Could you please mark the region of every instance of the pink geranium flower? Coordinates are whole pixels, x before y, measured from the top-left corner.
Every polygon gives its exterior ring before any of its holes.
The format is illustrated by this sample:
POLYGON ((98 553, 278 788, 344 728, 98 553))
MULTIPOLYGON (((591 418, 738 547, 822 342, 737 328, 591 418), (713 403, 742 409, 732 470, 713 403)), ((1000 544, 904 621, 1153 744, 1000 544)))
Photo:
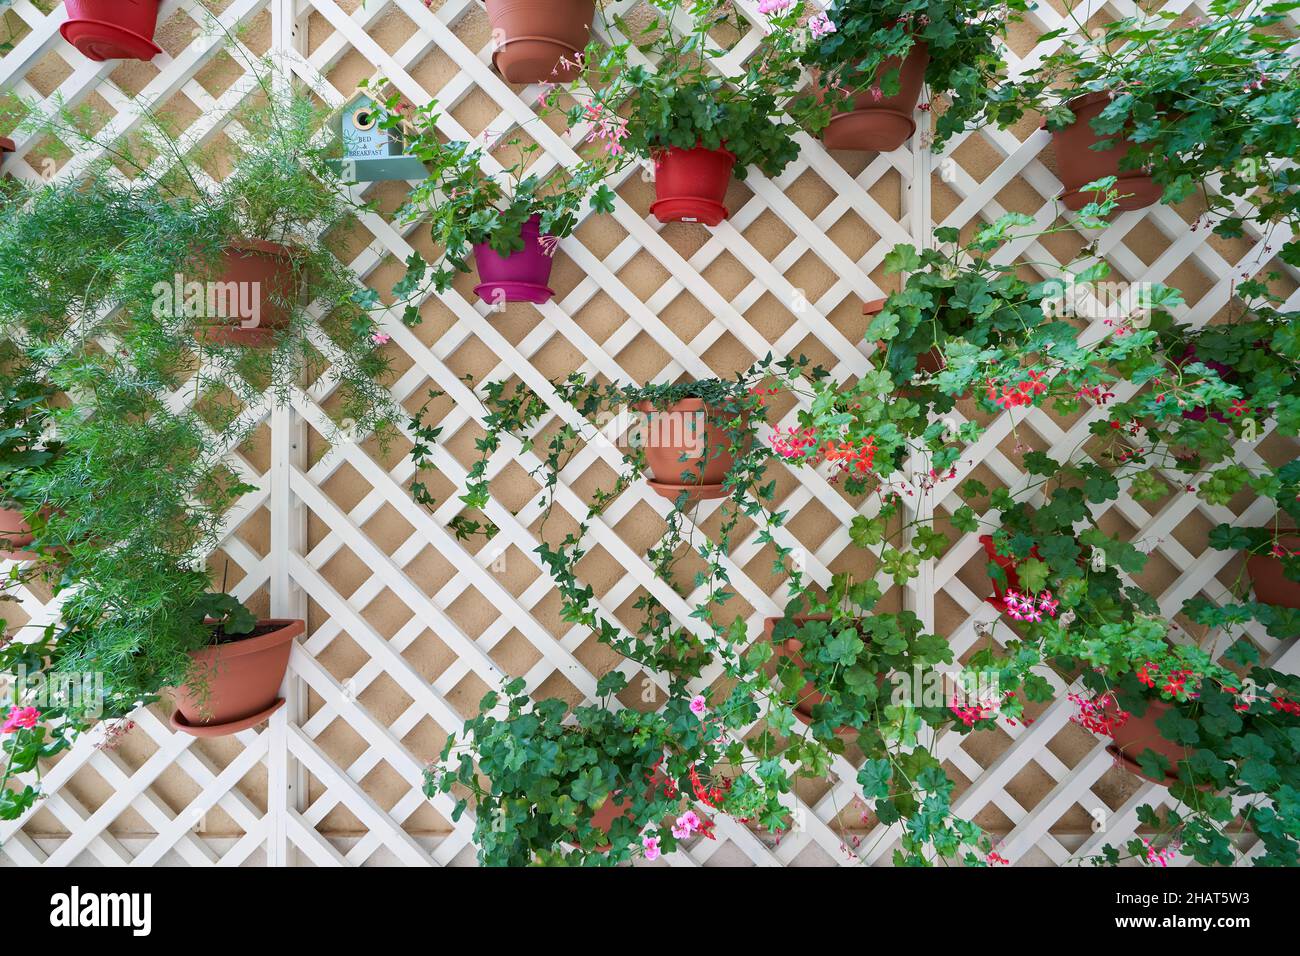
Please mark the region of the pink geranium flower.
POLYGON ((659 846, 660 838, 656 836, 650 836, 648 835, 643 837, 643 847, 645 858, 649 861, 653 861, 659 858, 661 851, 659 846))
POLYGON ((21 707, 13 706, 3 725, 2 732, 6 734, 15 733, 20 730, 33 728, 40 716, 40 712, 34 707, 21 707))
POLYGON ((706 712, 707 708, 706 700, 703 695, 698 695, 691 700, 689 707, 692 713, 698 716, 702 716, 706 712))

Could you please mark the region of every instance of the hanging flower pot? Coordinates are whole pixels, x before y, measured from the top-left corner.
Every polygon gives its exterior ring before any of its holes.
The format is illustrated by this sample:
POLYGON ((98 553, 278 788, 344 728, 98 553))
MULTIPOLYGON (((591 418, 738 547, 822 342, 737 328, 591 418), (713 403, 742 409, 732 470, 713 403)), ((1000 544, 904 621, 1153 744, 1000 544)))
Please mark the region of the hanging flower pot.
POLYGON ((148 61, 162 51, 153 41, 161 0, 64 0, 68 18, 59 28, 62 36, 88 58, 95 61, 130 59, 148 61))
MULTIPOLYGON (((1251 554, 1247 560, 1247 571, 1254 587, 1255 599, 1260 603, 1300 610, 1300 583, 1285 577, 1282 558, 1273 554, 1251 554)), ((1277 537, 1277 545, 1292 554, 1300 554, 1300 532, 1284 532, 1277 537)))
MULTIPOLYGON (((815 683, 808 681, 798 692, 795 707, 795 714, 803 723, 811 725, 814 721, 813 707, 826 702, 827 697, 817 691, 815 683)), ((798 638, 793 637, 780 642, 774 649, 777 654, 788 658, 802 670, 806 663, 800 654, 803 644, 798 638)), ((808 622, 821 621, 829 622, 833 617, 828 612, 810 615, 797 615, 790 618, 796 627, 801 627, 808 622)), ((764 640, 769 643, 773 642, 776 627, 782 618, 766 618, 764 622, 764 640)), ((857 733, 856 729, 848 724, 836 728, 836 733, 857 733)), ((886 674, 882 673, 877 676, 877 686, 883 686, 886 674)))
POLYGON ((16 146, 13 140, 7 137, 0 137, 0 165, 2 165, 6 154, 11 153, 16 151, 16 146))
MULTIPOLYGON (((992 535, 979 535, 979 541, 983 545, 988 559, 1002 569, 1006 577, 1006 589, 999 585, 997 581, 993 581, 994 596, 986 600, 1000 610, 1004 608, 1005 590, 1020 590, 1020 584, 1016 569, 1019 563, 1015 558, 1002 555, 997 552, 992 535)), ((1033 553, 1037 558, 1037 547, 1033 553)))
POLYGON ((38 555, 26 549, 35 539, 30 526, 19 511, 0 508, 0 560, 17 561, 29 561, 35 559, 38 555))
POLYGON ((589 42, 595 9, 594 0, 486 0, 494 46, 493 65, 508 82, 515 84, 542 82, 566 82, 576 72, 572 65, 589 42))
POLYGON ((177 709, 170 721, 174 730, 200 737, 212 737, 233 734, 254 726, 270 717, 285 701, 277 695, 284 679, 294 638, 305 632, 305 622, 298 620, 261 620, 251 634, 191 652, 196 668, 196 678, 205 686, 206 696, 195 692, 191 684, 175 690, 177 709))
MULTIPOLYGON (((203 325, 194 332, 197 339, 208 344, 262 347, 270 345, 278 332, 289 327, 296 294, 294 248, 285 245, 259 240, 236 240, 229 245, 222 255, 222 272, 218 281, 204 286, 202 291, 206 298, 201 309, 203 325)), ((178 288, 174 293, 177 303, 187 302, 188 289, 178 288)))
MULTIPOLYGON (((616 820, 627 815, 632 806, 632 799, 623 797, 621 790, 610 794, 592 816, 589 822, 593 828, 607 834, 610 828, 616 820)), ((666 785, 665 790, 669 796, 676 792, 676 787, 662 771, 656 768, 649 776, 645 793, 646 799, 653 800, 656 790, 666 785)), ((603 843, 594 847, 598 852, 607 853, 613 846, 609 843, 603 843)))
MULTIPOLYGON (((827 149, 889 152, 901 147, 911 138, 916 128, 914 113, 923 88, 929 57, 928 46, 922 42, 916 42, 905 58, 891 57, 883 61, 871 83, 852 97, 852 110, 834 113, 822 136, 827 149), (886 97, 881 94, 879 85, 883 75, 898 69, 900 88, 896 95, 886 97)), ((818 95, 824 98, 824 90, 818 89, 818 95)))
MULTIPOLYGON (((1178 763, 1191 755, 1187 748, 1162 737, 1155 723, 1173 708, 1174 704, 1158 699, 1150 699, 1145 712, 1141 717, 1129 712, 1127 719, 1117 720, 1110 731, 1113 743, 1106 748, 1128 771, 1153 783, 1168 786, 1179 781, 1178 763), (1167 758, 1170 767, 1163 779, 1154 778, 1143 771, 1139 762, 1141 756, 1148 748, 1167 758)), ((1211 784, 1200 784, 1196 789, 1207 790, 1211 788, 1211 784)), ((1118 705, 1111 702, 1110 707, 1117 710, 1118 705)))
POLYGON ((486 242, 474 245, 474 257, 480 280, 474 291, 482 299, 494 304, 510 302, 531 302, 539 305, 550 300, 556 293, 548 286, 553 264, 553 255, 540 233, 540 215, 532 215, 521 227, 524 248, 503 257, 486 242))
POLYGON ((648 400, 636 406, 645 416, 644 450, 647 464, 654 477, 647 482, 657 494, 675 501, 683 491, 689 492, 691 500, 718 499, 730 494, 722 483, 735 462, 729 450, 730 440, 727 431, 717 420, 718 411, 697 398, 686 398, 664 409, 657 409, 648 400))
POLYGON ((737 157, 726 149, 708 149, 698 146, 690 149, 670 148, 654 155, 656 200, 650 207, 651 213, 661 222, 698 222, 715 227, 730 216, 724 201, 737 157))
POLYGON ((1059 176, 1066 190, 1060 198, 1067 209, 1078 210, 1098 197, 1094 193, 1081 191, 1083 186, 1107 176, 1116 176, 1116 187, 1122 197, 1118 201, 1117 208, 1126 211, 1144 208, 1159 201, 1162 191, 1149 175, 1139 170, 1121 170, 1119 164, 1130 148, 1129 140, 1116 136, 1101 136, 1092 129, 1091 120, 1100 114, 1111 100, 1107 92, 1094 92, 1070 100, 1067 105, 1077 118, 1073 124, 1052 134, 1059 176), (1103 150, 1092 149, 1093 144, 1109 139, 1113 145, 1103 150))

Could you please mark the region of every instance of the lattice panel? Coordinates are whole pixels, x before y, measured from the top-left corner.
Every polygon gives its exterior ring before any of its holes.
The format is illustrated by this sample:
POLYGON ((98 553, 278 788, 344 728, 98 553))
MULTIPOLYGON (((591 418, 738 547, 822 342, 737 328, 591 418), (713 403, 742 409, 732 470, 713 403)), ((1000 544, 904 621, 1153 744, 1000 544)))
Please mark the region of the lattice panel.
MULTIPOLYGON (((612 666, 641 688, 638 668, 559 620, 557 595, 537 560, 536 456, 509 445, 490 464, 495 498, 486 515, 502 530, 489 545, 466 545, 449 528, 481 428, 481 406, 461 379, 519 378, 552 403, 553 420, 573 418, 545 382, 577 369, 624 381, 729 376, 767 354, 805 354, 847 380, 868 368, 861 303, 897 288, 880 265, 894 243, 930 244, 933 226, 971 227, 1014 209, 1049 224, 1058 214, 1049 134, 1032 125, 960 135, 940 157, 922 148, 929 117, 922 112, 912 146, 887 155, 831 153, 805 135, 799 160, 775 180, 754 171, 727 196, 732 218, 717 228, 656 222, 647 212, 653 189, 634 168, 618 183, 615 214, 589 217, 556 253, 553 302, 493 313, 473 295, 471 278, 424 303, 419 327, 387 316, 395 399, 414 410, 432 387, 447 394, 432 406, 443 430, 431 486, 440 504, 426 512, 407 493, 414 472, 403 442, 384 455, 370 444, 325 445, 328 387, 297 393, 291 407, 250 409, 260 427, 228 460, 257 489, 231 515, 223 551, 254 610, 309 620, 290 663, 289 702, 268 724, 216 742, 170 733, 162 706, 138 712, 135 727, 111 747, 91 733, 47 770, 44 799, 27 818, 0 827, 0 858, 9 864, 436 865, 473 862, 471 814, 452 826, 449 799, 427 800, 420 791, 422 769, 504 674, 523 675, 532 694, 583 702, 612 666)), ((150 64, 92 64, 59 38, 62 5, 15 0, 7 16, 16 46, 0 63, 0 90, 98 108, 115 132, 139 122, 131 97, 165 110, 202 141, 227 130, 248 78, 239 57, 222 50, 230 31, 251 55, 274 54, 294 79, 331 105, 343 105, 360 79, 386 77, 413 104, 437 98, 448 138, 500 137, 520 130, 541 146, 535 170, 576 163, 573 138, 534 113, 537 88, 512 88, 492 72, 488 18, 476 0, 164 0, 157 39, 165 51, 150 64)), ((999 852, 1017 864, 1054 864, 1134 833, 1137 806, 1169 796, 1114 767, 1102 741, 1070 724, 1064 684, 1031 725, 942 740, 939 750, 961 786, 957 809, 999 836, 999 852)), ((1184 319, 1205 324, 1224 311, 1236 280, 1268 268, 1281 236, 1226 242, 1189 227, 1198 210, 1160 206, 1119 216, 1098 240, 1119 278, 1175 284, 1187 297, 1184 319)), ((792 806, 798 827, 778 841, 726 818, 718 835, 666 858, 666 864, 887 864, 897 835, 862 817, 852 748, 826 780, 802 785, 792 806)), ((1144 507, 1126 496, 1096 511, 1103 528, 1126 533, 1152 555, 1140 582, 1171 616, 1196 593, 1221 600, 1239 559, 1207 548, 1206 532, 1217 522, 1262 523, 1266 502, 1214 508, 1185 493, 1144 507)), ((690 605, 654 578, 643 552, 663 534, 667 503, 641 485, 622 495, 591 528, 591 554, 579 568, 610 618, 630 622, 630 605, 647 590, 683 618, 690 605)), ((981 547, 971 535, 885 601, 911 606, 964 657, 986 640, 1009 639, 990 605, 981 547)), ((781 473, 778 506, 789 513, 783 543, 802 548, 810 577, 824 585, 835 571, 864 570, 846 528, 870 503, 848 497, 821 473, 781 473)), ((1081 443, 1094 412, 1066 422, 1039 411, 997 419, 960 466, 989 486, 1024 487, 1020 456, 1030 447, 1064 454, 1081 443)), ((388 290, 413 247, 429 254, 427 230, 390 221, 405 187, 389 184, 359 189, 383 211, 364 216, 339 254, 374 289, 388 290)), ((735 547, 729 571, 754 635, 782 599, 754 533, 735 547)), ((618 468, 614 451, 589 445, 565 470, 557 502, 576 522, 594 481, 618 468)), ((87 156, 66 161, 51 143, 21 139, 4 172, 23 178, 76 174, 87 156)), ((1068 10, 1045 2, 1009 38, 1013 66, 1034 62, 1036 36, 1061 24, 1068 10)), ((1045 277, 1092 237, 1060 236, 1007 250, 1045 277)), ((48 593, 24 589, 17 624, 47 622, 58 612, 48 593)), ((1295 457, 1296 445, 1271 435, 1239 449, 1245 462, 1295 457)), ((1267 660, 1284 671, 1300 670, 1300 650, 1254 632, 1267 660)), ((1132 2, 1077 6, 1082 22, 1135 13, 1132 2)), ((735 41, 721 67, 742 63, 760 41, 757 27, 735 41)), ((950 512, 961 504, 954 483, 918 506, 950 512)), ((695 515, 699 533, 710 533, 713 504, 695 515)), ((753 25, 764 22, 752 0, 736 0, 753 25)), ((608 6, 635 15, 639 0, 617 0, 608 6)), ((1191 17, 1195 4, 1176 0, 1168 7, 1191 17)))

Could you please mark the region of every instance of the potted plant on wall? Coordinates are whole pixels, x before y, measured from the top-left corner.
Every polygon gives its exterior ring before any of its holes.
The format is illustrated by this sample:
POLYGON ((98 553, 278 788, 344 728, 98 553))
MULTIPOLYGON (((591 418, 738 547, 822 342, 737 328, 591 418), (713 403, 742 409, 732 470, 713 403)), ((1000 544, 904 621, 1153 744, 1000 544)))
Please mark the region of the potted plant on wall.
POLYGON ((515 138, 489 148, 477 143, 440 141, 436 126, 438 107, 436 100, 403 114, 400 97, 392 96, 387 100, 385 127, 407 129, 407 152, 425 161, 430 174, 409 193, 398 217, 404 222, 428 221, 434 244, 442 250, 440 259, 431 265, 416 252, 408 262, 406 275, 393 291, 398 300, 406 302, 405 318, 408 323, 419 321, 418 303, 430 289, 444 294, 459 274, 469 273, 471 260, 480 274, 474 293, 496 306, 511 302, 545 303, 555 295, 549 284, 557 244, 577 227, 585 204, 600 212, 613 211, 613 195, 603 183, 608 168, 599 156, 570 170, 558 169, 543 175, 527 171, 540 149, 515 138), (498 152, 509 157, 510 165, 488 172, 499 163, 498 152))
POLYGON ((162 50, 153 40, 161 0, 64 0, 68 18, 59 28, 62 36, 88 58, 95 61, 125 59, 150 60, 162 50))
MULTIPOLYGON (((47 435, 48 404, 52 397, 49 389, 20 373, 0 373, 0 560, 29 561, 38 556, 32 547, 37 536, 30 520, 40 520, 40 500, 32 495, 28 477, 31 471, 47 465, 57 457, 61 446, 47 435)), ((11 342, 0 350, 0 366, 12 368, 19 359, 11 342)))
POLYGON ((509 83, 519 84, 567 80, 588 44, 595 19, 596 0, 485 0, 493 39, 493 65, 509 83))
MULTIPOLYGON (((219 278, 230 244, 257 223, 329 227, 345 214, 328 181, 314 179, 317 157, 305 150, 321 115, 308 100, 278 97, 270 86, 264 107, 240 117, 247 129, 264 133, 248 151, 229 158, 232 175, 215 191, 189 189, 200 179, 185 152, 160 134, 154 141, 164 173, 127 182, 92 162, 83 181, 29 186, 0 225, 0 325, 36 378, 76 399, 49 412, 61 443, 60 455, 24 475, 24 496, 43 506, 39 545, 60 555, 60 629, 48 669, 55 675, 103 673, 108 715, 124 715, 170 686, 184 703, 174 723, 191 733, 231 733, 269 715, 298 622, 255 621, 229 597, 215 595, 206 560, 224 537, 229 510, 252 490, 227 466, 227 457, 258 425, 248 409, 293 398, 307 382, 330 392, 332 415, 352 420, 354 433, 385 435, 394 411, 391 398, 377 379, 389 367, 378 352, 377 325, 351 274, 324 247, 301 238, 295 254, 307 295, 290 310, 290 327, 277 334, 270 350, 198 344, 194 331, 207 319, 176 300, 177 276, 203 285, 219 278), (66 251, 90 230, 98 239, 70 261, 66 251)), ((100 143, 120 169, 135 156, 125 142, 100 143)), ((47 121, 72 139, 64 115, 47 121)))
MULTIPOLYGON (((1287 5, 1280 3, 1226 2, 1215 4, 1208 16, 1195 16, 1186 22, 1152 25, 1146 13, 1112 22, 1091 42, 1067 41, 1017 82, 1000 87, 989 117, 1005 128, 1031 107, 1045 114, 1045 126, 1053 131, 1066 205, 1074 209, 1089 201, 1084 185, 1107 175, 1118 176, 1123 194, 1120 209, 1135 209, 1160 201, 1173 204, 1198 194, 1208 206, 1219 235, 1241 236, 1243 221, 1286 222, 1294 227, 1300 202, 1284 164, 1300 147, 1300 138, 1291 115, 1300 103, 1300 72, 1284 31, 1276 29, 1288 18, 1287 5), (1218 190, 1209 189, 1208 180, 1220 175, 1218 190)), ((1300 263, 1300 242, 1292 238, 1280 252, 1285 262, 1300 263)), ((1063 27, 1039 39, 1052 40, 1065 36, 1072 27, 1063 27)), ((1173 21, 1174 15, 1161 12, 1157 17, 1173 21)))
POLYGON ((825 127, 822 136, 828 148, 887 152, 901 147, 915 133, 914 113, 924 85, 933 95, 924 107, 936 116, 932 147, 938 150, 952 137, 980 118, 988 102, 991 88, 1008 70, 998 43, 1027 7, 1023 0, 992 6, 968 0, 836 0, 822 13, 806 14, 802 4, 787 15, 809 32, 801 61, 815 72, 813 98, 829 113, 815 124, 825 127), (932 109, 944 93, 947 98, 944 111, 932 109))
POLYGON ((769 176, 778 175, 798 154, 798 120, 811 109, 792 97, 800 71, 789 49, 767 42, 742 75, 722 76, 712 66, 725 52, 711 43, 710 31, 734 22, 737 13, 716 0, 694 4, 688 30, 681 30, 675 18, 660 16, 643 28, 618 22, 625 35, 652 37, 642 43, 622 42, 606 52, 593 47, 580 74, 568 85, 550 90, 545 101, 550 110, 565 110, 571 129, 587 125, 589 138, 618 161, 615 169, 635 159, 652 161, 656 196, 650 210, 661 222, 684 221, 716 226, 730 215, 724 201, 732 175, 744 180, 751 164, 769 176))

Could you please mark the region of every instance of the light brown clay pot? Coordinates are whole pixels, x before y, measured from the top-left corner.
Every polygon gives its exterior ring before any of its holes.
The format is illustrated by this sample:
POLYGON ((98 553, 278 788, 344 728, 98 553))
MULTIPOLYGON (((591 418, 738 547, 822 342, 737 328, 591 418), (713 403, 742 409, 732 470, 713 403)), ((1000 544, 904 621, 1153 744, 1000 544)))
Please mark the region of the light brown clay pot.
POLYGON ((277 695, 283 682, 294 638, 306 631, 303 620, 270 619, 258 622, 254 637, 195 650, 189 655, 195 660, 195 679, 206 683, 207 699, 194 692, 191 685, 174 689, 177 708, 171 719, 173 729, 196 736, 220 736, 235 733, 264 721, 285 702, 277 695))
POLYGON ((486 0, 494 45, 493 66, 511 84, 543 82, 566 82, 576 71, 571 67, 558 67, 562 60, 573 62, 576 54, 585 49, 590 39, 595 10, 594 0, 486 0))
MULTIPOLYGON (((1251 554, 1247 560, 1247 571, 1252 581, 1256 600, 1261 603, 1300 610, 1300 583, 1284 577, 1282 560, 1269 554, 1261 555, 1251 554)), ((1300 551, 1300 533, 1291 532, 1278 535, 1278 544, 1290 551, 1300 551)))
MULTIPOLYGON (((887 152, 900 148, 911 138, 917 127, 913 115, 922 90, 929 60, 928 45, 918 41, 904 59, 890 57, 883 62, 877 71, 873 84, 853 83, 854 88, 865 87, 852 97, 852 110, 834 114, 822 137, 827 148, 864 151, 887 152), (900 91, 895 96, 877 98, 871 92, 883 75, 899 68, 900 91)), ((824 98, 824 92, 818 87, 817 95, 824 98)))
POLYGON ((1119 163, 1131 147, 1129 142, 1117 136, 1105 137, 1098 135, 1090 125, 1092 119, 1101 113, 1109 102, 1109 94, 1097 91, 1071 100, 1067 104, 1077 120, 1067 128, 1052 133, 1059 177, 1066 190, 1059 199, 1068 209, 1077 210, 1098 198, 1097 194, 1080 192, 1083 186, 1098 179, 1112 175, 1117 177, 1116 187, 1121 196, 1117 208, 1126 211, 1144 208, 1159 201, 1162 191, 1149 175, 1138 170, 1120 170, 1119 163), (1102 151, 1089 148, 1104 139, 1110 139, 1114 145, 1102 151))
MULTIPOLYGON (((1179 781, 1178 763, 1191 755, 1185 746, 1166 740, 1161 735, 1155 723, 1173 708, 1173 704, 1157 699, 1151 699, 1142 717, 1132 713, 1123 724, 1112 731, 1113 744, 1106 749, 1130 772, 1153 783, 1168 786, 1179 781), (1139 760, 1143 752, 1148 748, 1166 757, 1171 765, 1165 780, 1150 777, 1141 770, 1139 760)), ((1197 789, 1210 790, 1210 784, 1202 784, 1197 789)))
POLYGON ((200 341, 215 345, 238 345, 248 347, 263 347, 272 344, 277 333, 288 327, 291 321, 292 305, 296 299, 294 258, 295 250, 291 246, 260 240, 236 240, 222 254, 222 272, 218 281, 222 290, 233 290, 234 301, 256 304, 256 319, 235 317, 211 317, 201 320, 206 323, 196 330, 195 337, 200 341))
POLYGON ((646 416, 644 449, 647 465, 654 477, 649 482, 654 491, 674 501, 683 490, 689 490, 692 499, 721 498, 728 494, 722 483, 735 460, 728 450, 730 443, 726 429, 715 420, 716 411, 697 398, 687 398, 664 409, 657 409, 648 401, 637 404, 637 409, 646 416))
POLYGON ((33 552, 24 549, 35 540, 31 528, 20 511, 0 508, 0 560, 19 561, 29 561, 38 556, 33 552))

